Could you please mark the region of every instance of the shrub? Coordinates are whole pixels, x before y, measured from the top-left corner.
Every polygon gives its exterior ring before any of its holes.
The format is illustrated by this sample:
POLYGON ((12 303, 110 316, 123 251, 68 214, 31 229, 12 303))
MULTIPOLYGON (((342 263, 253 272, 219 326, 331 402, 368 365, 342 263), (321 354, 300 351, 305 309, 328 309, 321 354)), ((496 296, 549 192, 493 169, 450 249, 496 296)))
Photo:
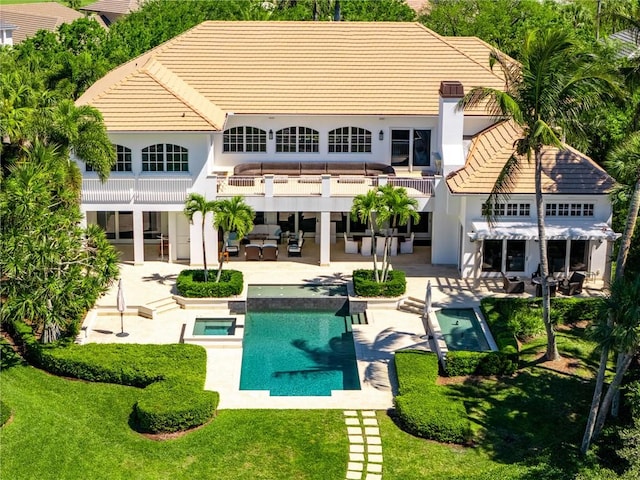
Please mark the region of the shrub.
POLYGON ((203 424, 213 416, 219 400, 218 393, 203 390, 206 372, 206 350, 200 346, 180 344, 165 345, 113 344, 64 345, 60 344, 42 345, 36 342, 28 326, 16 321, 16 330, 20 332, 27 352, 31 352, 30 357, 37 360, 37 365, 52 373, 92 381, 120 384, 143 388, 139 399, 134 406, 134 417, 138 431, 157 433, 181 431, 203 424))
POLYGON ((6 403, 1 400, 0 401, 0 426, 4 426, 7 422, 11 416, 11 409, 6 403))
POLYGON ((407 350, 395 353, 395 364, 398 378, 399 390, 398 395, 394 398, 399 422, 407 431, 417 436, 443 442, 464 443, 471 437, 470 423, 467 416, 465 407, 462 402, 445 394, 446 387, 437 386, 435 382, 438 374, 438 359, 436 354, 430 352, 414 351, 407 350))
POLYGON ((514 373, 517 367, 517 363, 511 359, 509 355, 499 351, 489 352, 449 351, 447 355, 446 368, 446 373, 451 376, 471 375, 475 374, 480 375, 509 375, 514 373))
POLYGON ((356 295, 364 297, 396 297, 402 295, 406 292, 406 283, 405 272, 397 270, 392 270, 388 272, 387 282, 381 283, 375 282, 374 270, 369 270, 361 269, 353 271, 353 276, 354 288, 356 295))
POLYGON ((566 298, 559 297, 551 299, 551 319, 553 324, 572 324, 581 321, 585 321, 592 322, 601 318, 606 314, 606 305, 603 298, 566 298))
POLYGON ((223 270, 221 274, 220 282, 215 282, 215 275, 211 274, 208 282, 204 282, 204 270, 184 270, 179 273, 176 283, 177 292, 182 296, 192 298, 199 298, 212 297, 219 298, 239 295, 243 289, 243 276, 242 272, 235 270, 223 270))
POLYGON ((506 305, 504 301, 510 299, 501 299, 490 297, 481 299, 480 307, 484 317, 486 319, 499 351, 510 356, 512 360, 517 361, 519 349, 517 340, 515 335, 506 321, 503 313, 503 309, 506 305))

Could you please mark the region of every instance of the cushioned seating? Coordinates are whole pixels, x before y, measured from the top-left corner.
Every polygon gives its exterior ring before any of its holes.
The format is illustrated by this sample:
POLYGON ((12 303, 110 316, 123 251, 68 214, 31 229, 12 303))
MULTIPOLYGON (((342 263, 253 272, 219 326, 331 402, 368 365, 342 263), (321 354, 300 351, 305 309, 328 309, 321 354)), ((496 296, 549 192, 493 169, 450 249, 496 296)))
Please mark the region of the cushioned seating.
POLYGON ((578 272, 573 272, 570 278, 559 283, 558 288, 563 295, 573 295, 581 293, 586 276, 578 272))
POLYGON ((502 273, 503 281, 503 289, 505 293, 523 293, 525 290, 525 282, 518 277, 509 277, 504 273, 502 273))
POLYGON ((404 241, 400 243, 400 253, 403 254, 409 254, 413 253, 413 244, 415 235, 416 234, 412 232, 410 237, 404 241))
POLYGON ((376 176, 384 174, 394 176, 396 172, 392 166, 374 162, 264 162, 260 163, 256 162, 249 162, 234 166, 234 176, 261 176, 267 174, 271 174, 284 176, 319 175, 327 173, 336 176, 376 176))
POLYGON ((289 244, 287 250, 289 258, 290 257, 301 257, 301 253, 304 241, 304 237, 300 237, 297 242, 289 244))
POLYGON ((372 240, 370 236, 366 236, 362 238, 361 250, 361 254, 364 256, 368 256, 372 255, 372 240))
POLYGON ((276 261, 278 258, 278 246, 273 244, 267 244, 265 243, 262 248, 262 261, 276 261))
POLYGON ((352 254, 357 254, 358 252, 358 242, 354 240, 347 237, 346 233, 343 232, 345 247, 345 253, 352 254))
POLYGON ((260 260, 261 256, 261 246, 256 244, 246 244, 245 247, 245 261, 255 261, 260 260))

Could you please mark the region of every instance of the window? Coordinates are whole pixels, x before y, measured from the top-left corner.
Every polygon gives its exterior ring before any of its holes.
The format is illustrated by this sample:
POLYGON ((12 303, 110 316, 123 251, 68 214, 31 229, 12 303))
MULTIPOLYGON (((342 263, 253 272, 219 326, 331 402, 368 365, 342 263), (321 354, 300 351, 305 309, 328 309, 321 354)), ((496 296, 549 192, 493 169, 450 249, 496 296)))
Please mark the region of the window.
POLYGON ((225 130, 223 134, 223 152, 246 152, 250 153, 257 152, 266 152, 266 132, 258 128, 245 126, 240 126, 225 130))
POLYGON ((507 258, 506 271, 511 272, 523 272, 525 269, 525 255, 526 241, 522 240, 506 240, 506 252, 507 258))
POLYGON ((500 204, 501 203, 493 204, 484 203, 482 206, 482 216, 490 216, 493 209, 493 216, 530 216, 530 204, 520 204, 516 203, 500 204))
POLYGON ((503 240, 485 240, 483 247, 483 256, 482 271, 489 272, 498 272, 502 271, 502 260, 503 240))
POLYGON ((545 205, 545 212, 546 216, 568 216, 577 217, 581 216, 592 217, 594 216, 594 204, 590 203, 557 203, 551 203, 545 205))
MULTIPOLYGON (((132 172, 132 162, 131 149, 121 145, 114 145, 116 152, 116 162, 111 168, 111 172, 132 172)), ((90 165, 86 164, 86 172, 94 171, 90 165)))
POLYGON ((142 151, 142 172, 166 171, 171 172, 184 172, 188 171, 188 149, 177 145, 169 144, 158 144, 145 147, 142 151))
POLYGON ((317 153, 319 150, 319 135, 318 131, 305 127, 287 127, 276 132, 276 152, 289 153, 317 153))
POLYGON ((329 153, 371 153, 371 132, 365 129, 356 127, 342 127, 329 132, 329 142, 328 149, 329 153))

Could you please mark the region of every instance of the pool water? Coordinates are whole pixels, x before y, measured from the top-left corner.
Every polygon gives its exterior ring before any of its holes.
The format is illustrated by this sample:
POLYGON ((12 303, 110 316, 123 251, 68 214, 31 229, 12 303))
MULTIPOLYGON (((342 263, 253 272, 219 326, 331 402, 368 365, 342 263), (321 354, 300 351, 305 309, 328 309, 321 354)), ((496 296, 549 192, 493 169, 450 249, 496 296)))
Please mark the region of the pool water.
POLYGON ((277 298, 281 297, 290 298, 308 298, 323 297, 346 296, 348 291, 345 284, 301 284, 299 285, 249 285, 247 295, 248 298, 277 298))
POLYGON ((193 335, 204 335, 208 336, 213 335, 235 335, 236 322, 235 318, 197 318, 194 323, 193 335))
POLYGON ((444 308, 435 312, 438 321, 447 346, 450 351, 464 350, 465 351, 487 351, 491 350, 489 343, 483 331, 474 309, 470 308, 444 308))
POLYGON ((271 396, 330 396, 333 390, 359 390, 360 388, 353 338, 349 322, 342 316, 337 316, 333 311, 288 311, 246 312, 240 390, 269 390, 271 396))

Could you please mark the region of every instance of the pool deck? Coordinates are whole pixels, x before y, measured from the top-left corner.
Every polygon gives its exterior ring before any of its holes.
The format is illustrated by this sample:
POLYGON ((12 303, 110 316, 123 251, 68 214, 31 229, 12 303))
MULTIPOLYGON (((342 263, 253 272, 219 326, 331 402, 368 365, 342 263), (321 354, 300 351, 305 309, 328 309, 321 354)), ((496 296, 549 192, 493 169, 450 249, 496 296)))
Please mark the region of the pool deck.
MULTIPOLYGON (((336 391, 329 397, 271 397, 267 391, 239 391, 239 385, 242 350, 239 346, 207 347, 207 373, 205 388, 220 392, 220 409, 258 408, 291 409, 387 409, 393 407, 392 359, 395 351, 407 348, 418 348, 431 350, 420 315, 397 310, 395 302, 382 303, 370 303, 368 307, 369 325, 353 325, 357 360, 362 389, 358 391, 336 391)), ((99 314, 88 317, 79 336, 81 343, 153 343, 160 344, 177 343, 181 340, 183 324, 189 319, 204 316, 229 316, 229 311, 221 306, 214 309, 178 309, 177 305, 165 312, 158 313, 153 320, 138 316, 136 306, 162 303, 175 294, 175 280, 179 272, 190 266, 182 264, 150 261, 140 266, 122 263, 121 276, 124 285, 127 309, 124 315, 124 331, 130 335, 117 338, 121 328, 120 315, 116 309, 117 281, 99 301, 96 310, 99 314)), ((433 307, 473 307, 478 305, 481 298, 488 295, 501 295, 501 279, 482 279, 478 288, 474 289, 471 280, 460 279, 455 267, 430 265, 424 258, 417 257, 409 264, 392 263, 396 268, 405 271, 407 279, 407 296, 424 299, 427 281, 431 281, 433 307)), ((371 257, 354 256, 354 260, 333 262, 331 266, 325 267, 298 261, 256 262, 232 261, 223 267, 242 271, 245 279, 245 292, 248 284, 340 283, 349 281, 353 269, 372 268, 371 257)), ((602 283, 594 282, 585 285, 584 295, 602 295, 602 283)), ((533 287, 529 286, 526 295, 533 295, 533 287)))

